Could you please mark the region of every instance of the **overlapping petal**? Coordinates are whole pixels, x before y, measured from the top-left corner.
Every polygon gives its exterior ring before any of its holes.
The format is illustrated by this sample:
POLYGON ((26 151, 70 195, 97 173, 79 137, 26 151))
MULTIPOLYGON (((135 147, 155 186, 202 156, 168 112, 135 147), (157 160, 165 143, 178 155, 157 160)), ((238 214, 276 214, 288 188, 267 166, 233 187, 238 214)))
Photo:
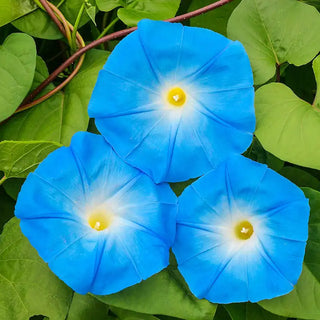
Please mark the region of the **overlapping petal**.
POLYGON ((230 155, 242 153, 250 145, 255 125, 253 102, 253 79, 249 61, 243 46, 216 33, 205 29, 185 27, 181 25, 158 21, 143 20, 138 24, 138 29, 123 40, 113 51, 104 67, 100 72, 89 106, 89 115, 95 118, 98 129, 115 150, 125 161, 150 175, 155 182, 169 181, 174 182, 200 176, 216 166, 230 155), (186 94, 186 101, 182 107, 178 108, 168 105, 167 94, 173 87, 180 87, 186 94))
POLYGON ((234 156, 229 159, 188 187, 179 198, 177 222, 177 234, 173 249, 177 258, 179 269, 186 280, 192 292, 199 298, 204 298, 217 303, 226 303, 250 301, 255 302, 285 294, 292 290, 301 273, 308 231, 309 205, 302 191, 292 183, 264 165, 255 162, 241 156, 234 156), (236 234, 236 226, 243 221, 249 221, 253 228, 253 234, 246 239, 239 238, 236 234))
POLYGON ((77 292, 84 294, 90 292, 97 294, 111 294, 141 281, 165 268, 169 262, 169 250, 175 237, 176 197, 167 184, 156 185, 149 177, 140 171, 125 164, 105 141, 103 137, 87 133, 77 133, 73 138, 69 148, 63 147, 49 155, 27 179, 19 195, 15 213, 21 220, 21 229, 42 257, 49 265, 53 272, 77 292), (109 227, 101 231, 89 225, 89 216, 96 210, 105 211, 112 215, 112 221, 109 227))

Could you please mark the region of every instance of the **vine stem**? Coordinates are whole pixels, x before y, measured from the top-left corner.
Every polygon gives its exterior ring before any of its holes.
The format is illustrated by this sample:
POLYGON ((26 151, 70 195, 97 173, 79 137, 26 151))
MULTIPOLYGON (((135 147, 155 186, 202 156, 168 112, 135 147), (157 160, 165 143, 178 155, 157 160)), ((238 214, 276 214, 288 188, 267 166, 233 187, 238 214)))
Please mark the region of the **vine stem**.
POLYGON ((44 9, 47 12, 51 19, 57 26, 62 34, 66 37, 66 32, 62 25, 57 17, 51 9, 49 4, 47 1, 35 0, 34 0, 38 5, 39 7, 44 9), (40 5, 37 3, 40 2, 40 5))
MULTIPOLYGON (((26 102, 30 102, 35 97, 54 80, 55 80, 57 76, 78 59, 86 52, 104 43, 118 38, 123 37, 129 34, 137 29, 137 27, 130 27, 132 28, 125 29, 112 33, 94 41, 87 45, 81 48, 77 51, 48 76, 37 88, 28 95, 22 104, 19 108, 19 110, 25 110, 25 106, 26 102)), ((170 22, 180 22, 194 17, 205 13, 227 4, 234 0, 220 0, 211 4, 196 10, 165 20, 165 21, 170 22)), ((66 36, 66 33, 59 20, 56 16, 47 0, 39 0, 42 5, 48 13, 52 19, 57 25, 62 33, 66 36)), ((44 101, 48 96, 50 92, 42 96, 42 101, 44 101)))
MULTIPOLYGON (((66 80, 65 80, 51 91, 39 98, 33 101, 32 101, 35 96, 41 92, 33 92, 26 97, 23 102, 15 112, 16 113, 26 110, 44 101, 59 91, 71 81, 80 69, 82 64, 84 60, 84 53, 80 58, 75 68, 66 80)), ((69 33, 74 31, 73 26, 65 19, 63 15, 58 8, 53 5, 54 4, 49 3, 48 5, 50 8, 50 17, 52 13, 58 19, 54 21, 58 27, 62 25, 63 33, 66 37, 66 28, 68 29, 69 33)), ((84 41, 78 31, 76 34, 77 45, 81 48, 85 46, 84 41)))

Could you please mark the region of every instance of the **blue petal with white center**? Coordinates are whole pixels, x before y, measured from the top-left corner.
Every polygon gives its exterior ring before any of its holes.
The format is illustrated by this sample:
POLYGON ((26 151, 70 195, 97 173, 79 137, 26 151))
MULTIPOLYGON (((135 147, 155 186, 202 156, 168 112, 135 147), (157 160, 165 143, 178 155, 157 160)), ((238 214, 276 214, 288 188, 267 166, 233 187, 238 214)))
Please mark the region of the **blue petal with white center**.
POLYGON ((243 153, 250 144, 255 126, 253 77, 248 57, 242 45, 210 30, 184 26, 180 24, 157 21, 143 20, 138 25, 138 30, 129 35, 117 45, 100 73, 89 104, 89 116, 95 118, 97 127, 122 159, 151 176, 156 183, 165 181, 176 182, 200 176, 215 167, 230 155, 243 153))
POLYGON ((241 156, 233 156, 185 189, 178 201, 177 232, 173 250, 176 256, 179 269, 194 294, 199 298, 205 298, 214 303, 255 302, 265 299, 270 299, 290 292, 296 284, 301 272, 308 232, 309 204, 302 191, 295 185, 266 166, 241 156))
POLYGON ((165 268, 169 262, 169 250, 174 240, 176 223, 176 197, 168 184, 155 184, 147 175, 123 162, 101 136, 80 132, 73 137, 70 147, 63 147, 50 154, 26 180, 18 197, 15 214, 21 220, 20 224, 22 231, 54 273, 74 290, 81 294, 92 293, 102 295, 114 293, 140 282, 165 268))

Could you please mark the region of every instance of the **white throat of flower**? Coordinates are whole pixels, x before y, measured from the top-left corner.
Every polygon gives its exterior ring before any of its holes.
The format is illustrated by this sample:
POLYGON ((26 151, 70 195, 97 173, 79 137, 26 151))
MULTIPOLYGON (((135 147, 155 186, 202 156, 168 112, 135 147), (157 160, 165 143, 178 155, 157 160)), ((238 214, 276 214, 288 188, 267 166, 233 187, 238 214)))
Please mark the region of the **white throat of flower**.
POLYGON ((231 209, 226 201, 221 207, 220 210, 216 212, 215 217, 212 222, 213 228, 217 236, 217 241, 224 244, 227 252, 233 254, 240 250, 253 253, 259 246, 259 235, 261 235, 265 229, 262 216, 253 212, 253 208, 249 208, 244 205, 240 206, 233 205, 231 209))

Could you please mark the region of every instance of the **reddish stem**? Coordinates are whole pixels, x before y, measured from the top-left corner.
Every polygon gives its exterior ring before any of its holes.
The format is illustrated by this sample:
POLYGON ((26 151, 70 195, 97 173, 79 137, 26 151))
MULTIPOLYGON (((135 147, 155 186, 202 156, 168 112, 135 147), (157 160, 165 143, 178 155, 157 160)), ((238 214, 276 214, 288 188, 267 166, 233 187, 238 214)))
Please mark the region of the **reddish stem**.
POLYGON ((205 13, 222 6, 233 1, 234 0, 221 0, 216 2, 201 8, 188 13, 184 14, 165 20, 165 21, 172 22, 180 22, 205 13))
POLYGON ((54 12, 51 8, 49 4, 46 0, 39 0, 42 5, 47 12, 50 17, 57 26, 62 34, 65 36, 66 36, 66 32, 62 24, 57 17, 54 12))

